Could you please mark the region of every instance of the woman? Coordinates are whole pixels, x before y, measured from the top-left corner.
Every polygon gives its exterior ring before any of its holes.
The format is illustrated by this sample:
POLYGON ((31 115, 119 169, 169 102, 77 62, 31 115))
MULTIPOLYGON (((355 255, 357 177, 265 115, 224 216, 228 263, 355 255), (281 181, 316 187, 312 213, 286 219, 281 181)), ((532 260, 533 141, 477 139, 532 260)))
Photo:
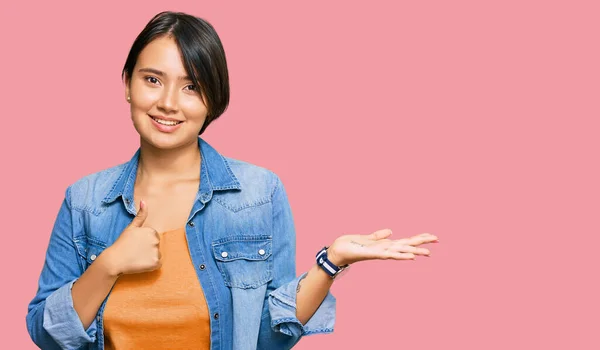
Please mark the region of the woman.
POLYGON ((140 147, 130 161, 85 177, 68 187, 52 232, 37 293, 29 305, 27 319, 28 330, 34 342, 43 349, 62 348, 120 349, 124 348, 265 349, 290 349, 303 335, 332 332, 335 319, 335 300, 329 290, 335 278, 352 263, 372 259, 412 260, 417 255, 429 256, 429 250, 417 246, 437 240, 434 235, 424 234, 394 241, 388 239, 391 230, 381 230, 371 234, 342 236, 316 253, 316 263, 309 272, 295 277, 295 228, 285 189, 277 175, 266 169, 221 155, 199 136, 227 107, 229 100, 228 70, 222 45, 212 26, 204 20, 182 13, 163 12, 154 17, 135 40, 123 69, 126 99, 130 104, 133 124, 140 136, 140 147))

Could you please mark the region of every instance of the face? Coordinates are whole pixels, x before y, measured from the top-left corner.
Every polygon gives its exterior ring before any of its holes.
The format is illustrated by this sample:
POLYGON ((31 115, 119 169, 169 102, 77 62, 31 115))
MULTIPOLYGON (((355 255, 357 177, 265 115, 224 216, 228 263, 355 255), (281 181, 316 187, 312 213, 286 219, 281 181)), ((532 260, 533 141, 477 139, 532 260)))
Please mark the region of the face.
POLYGON ((164 149, 171 149, 197 142, 198 135, 206 118, 208 111, 199 93, 199 87, 193 85, 186 72, 176 42, 171 37, 160 37, 150 42, 141 52, 136 63, 131 78, 126 80, 126 96, 130 96, 131 114, 134 126, 141 137, 141 141, 154 147, 164 149))

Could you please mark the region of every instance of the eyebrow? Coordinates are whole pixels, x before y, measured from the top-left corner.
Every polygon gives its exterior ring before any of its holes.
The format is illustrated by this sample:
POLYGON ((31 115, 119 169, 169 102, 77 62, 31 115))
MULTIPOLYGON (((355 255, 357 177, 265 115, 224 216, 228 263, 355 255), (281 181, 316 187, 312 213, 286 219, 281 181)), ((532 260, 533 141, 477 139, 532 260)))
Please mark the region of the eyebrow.
MULTIPOLYGON (((167 74, 159 70, 152 68, 141 68, 137 71, 140 72, 146 72, 155 74, 162 77, 167 75, 167 74)), ((178 80, 191 80, 190 77, 186 75, 187 76, 182 76, 178 77, 178 80)))

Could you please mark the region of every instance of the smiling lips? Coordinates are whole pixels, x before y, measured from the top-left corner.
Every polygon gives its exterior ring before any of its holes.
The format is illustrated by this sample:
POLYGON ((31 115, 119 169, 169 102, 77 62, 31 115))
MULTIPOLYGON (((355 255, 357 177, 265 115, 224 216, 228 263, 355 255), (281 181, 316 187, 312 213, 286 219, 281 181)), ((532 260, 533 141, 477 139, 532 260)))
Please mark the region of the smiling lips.
POLYGON ((183 122, 172 118, 158 117, 150 116, 152 119, 161 124, 164 125, 172 126, 175 125, 182 123, 183 122))
POLYGON ((158 129, 163 132, 172 132, 176 130, 183 122, 172 118, 166 118, 162 117, 160 118, 152 116, 148 115, 153 121, 153 123, 157 128, 158 129))

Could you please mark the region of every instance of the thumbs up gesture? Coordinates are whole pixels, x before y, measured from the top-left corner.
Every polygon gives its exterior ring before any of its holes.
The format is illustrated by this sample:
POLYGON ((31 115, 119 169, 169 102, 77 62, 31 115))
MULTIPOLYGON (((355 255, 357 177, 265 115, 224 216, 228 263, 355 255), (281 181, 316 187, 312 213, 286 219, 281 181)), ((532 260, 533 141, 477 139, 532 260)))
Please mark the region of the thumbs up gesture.
POLYGON ((160 235, 155 229, 143 226, 148 214, 148 209, 144 202, 140 200, 140 209, 136 216, 120 235, 119 238, 106 250, 110 250, 111 260, 113 266, 113 270, 116 275, 139 273, 155 270, 161 267, 161 257, 159 249, 160 239, 160 235))

